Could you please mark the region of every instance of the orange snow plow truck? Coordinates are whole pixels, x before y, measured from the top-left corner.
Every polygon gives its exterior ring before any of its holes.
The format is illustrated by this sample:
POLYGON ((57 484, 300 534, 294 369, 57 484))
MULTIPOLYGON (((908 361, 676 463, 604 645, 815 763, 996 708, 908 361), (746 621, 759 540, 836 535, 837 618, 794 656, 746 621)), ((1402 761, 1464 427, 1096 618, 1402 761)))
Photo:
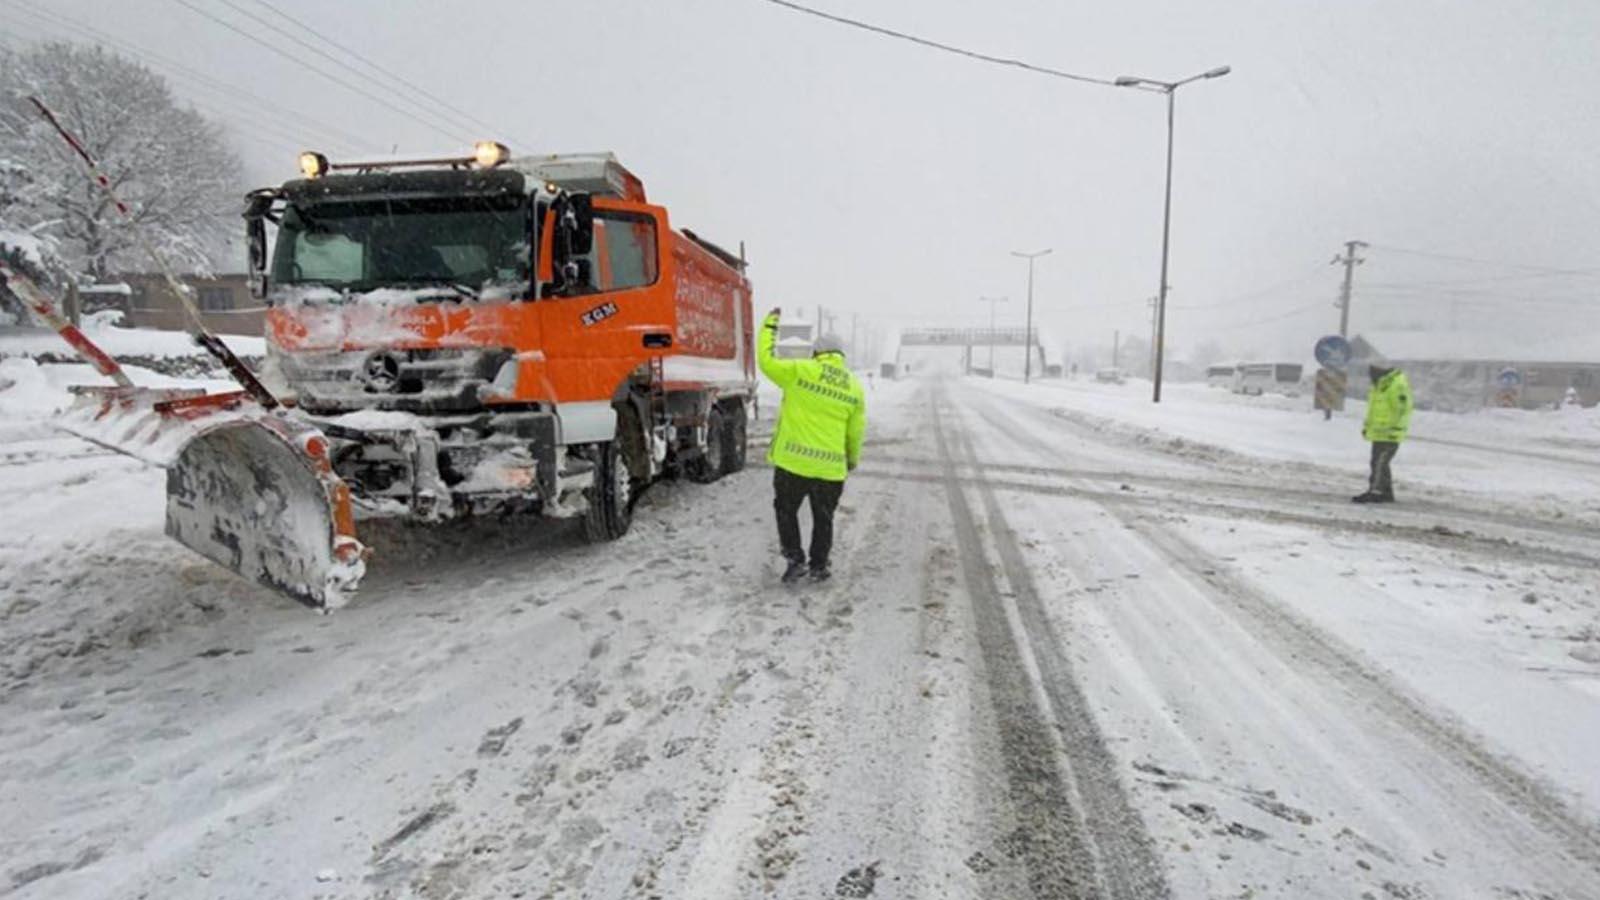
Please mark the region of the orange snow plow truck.
POLYGON ((751 294, 743 260, 687 231, 672 230, 666 209, 647 202, 642 182, 607 153, 511 159, 504 146, 491 143, 460 159, 338 164, 312 152, 301 156, 303 178, 251 193, 245 213, 253 290, 266 301, 267 357, 261 377, 276 406, 248 392, 195 397, 101 388, 68 425, 79 434, 164 465, 168 471, 167 533, 212 560, 324 610, 342 605, 360 580, 370 551, 358 539, 356 522, 374 516, 428 521, 513 510, 579 518, 588 539, 611 540, 627 532, 637 491, 667 473, 707 482, 742 468, 755 395, 751 294), (269 260, 267 224, 277 226, 269 260))

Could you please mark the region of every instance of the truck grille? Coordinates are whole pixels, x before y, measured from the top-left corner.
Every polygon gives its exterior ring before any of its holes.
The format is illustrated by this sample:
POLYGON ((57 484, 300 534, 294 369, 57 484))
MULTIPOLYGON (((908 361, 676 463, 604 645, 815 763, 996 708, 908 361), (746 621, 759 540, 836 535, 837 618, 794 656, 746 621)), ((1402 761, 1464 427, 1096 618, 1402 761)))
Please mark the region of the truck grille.
POLYGON ((279 352, 278 363, 300 406, 314 412, 338 412, 371 409, 424 413, 474 410, 481 407, 480 389, 492 381, 503 363, 510 359, 512 351, 500 348, 324 351, 320 352, 279 352))

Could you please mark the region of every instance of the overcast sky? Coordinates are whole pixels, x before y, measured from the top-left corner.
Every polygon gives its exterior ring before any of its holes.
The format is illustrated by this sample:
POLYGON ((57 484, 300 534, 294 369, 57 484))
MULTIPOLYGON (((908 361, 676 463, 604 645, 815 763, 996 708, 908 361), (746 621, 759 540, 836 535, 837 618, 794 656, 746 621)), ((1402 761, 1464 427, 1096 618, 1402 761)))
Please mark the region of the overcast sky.
MULTIPOLYGON (((460 151, 471 138, 498 137, 520 152, 615 150, 680 225, 729 246, 746 241, 759 306, 824 304, 884 321, 982 325, 981 295, 1010 295, 1000 317, 1021 325, 1027 266, 1008 251, 1054 248, 1037 266, 1035 315, 1061 342, 1108 343, 1113 329, 1144 334, 1158 279, 1165 124, 1162 96, 1066 81, 981 63, 832 24, 756 0, 452 0, 119 0, 0 0, 0 31, 11 45, 44 35, 84 37, 27 12, 29 7, 88 24, 300 115, 296 117, 173 74, 178 93, 226 120, 252 177, 265 184, 291 177, 298 148, 431 154, 460 151), (417 108, 240 14, 245 9, 312 43, 273 6, 451 103, 450 112, 400 86, 437 120, 467 116, 496 127, 426 125, 204 18, 189 3, 403 109, 417 108)), ((1600 327, 1600 2, 1433 0, 1078 2, 1063 0, 813 0, 821 8, 978 50, 1102 77, 1132 74, 1172 80, 1227 63, 1234 73, 1178 92, 1169 344, 1181 355, 1204 338, 1219 338, 1232 352, 1303 357, 1314 337, 1336 329, 1339 269, 1328 263, 1348 238, 1371 242, 1358 282, 1353 328, 1417 326, 1534 333, 1600 327), (1500 265, 1590 270, 1576 276, 1500 265)))

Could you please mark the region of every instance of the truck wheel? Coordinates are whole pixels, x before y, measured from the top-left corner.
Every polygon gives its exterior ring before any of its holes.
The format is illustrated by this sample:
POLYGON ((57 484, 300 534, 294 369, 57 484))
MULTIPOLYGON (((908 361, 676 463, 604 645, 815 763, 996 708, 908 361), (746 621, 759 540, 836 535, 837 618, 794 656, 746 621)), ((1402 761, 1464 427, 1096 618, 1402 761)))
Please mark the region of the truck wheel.
POLYGON ((688 473, 691 480, 700 483, 710 483, 720 478, 724 471, 727 441, 725 418, 719 407, 713 406, 708 414, 706 422, 706 439, 699 455, 691 460, 688 467, 688 473))
POLYGON ((740 403, 732 407, 725 419, 726 424, 725 429, 724 474, 732 474, 743 470, 747 463, 747 422, 744 404, 740 403))
POLYGON ((625 534, 631 525, 633 493, 632 476, 622 449, 623 443, 619 439, 597 445, 593 484, 586 490, 588 508, 583 518, 584 537, 591 542, 603 542, 617 539, 625 534))

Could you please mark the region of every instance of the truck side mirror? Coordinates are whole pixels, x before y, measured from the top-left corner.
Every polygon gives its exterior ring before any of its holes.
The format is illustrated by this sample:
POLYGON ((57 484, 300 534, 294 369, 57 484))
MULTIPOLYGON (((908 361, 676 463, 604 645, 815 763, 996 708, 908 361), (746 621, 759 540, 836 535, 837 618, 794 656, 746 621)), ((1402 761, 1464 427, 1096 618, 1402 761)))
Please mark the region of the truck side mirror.
POLYGON ((269 188, 250 192, 246 197, 246 208, 243 215, 247 224, 248 283, 251 295, 258 300, 266 297, 268 256, 265 222, 269 217, 275 222, 279 220, 272 212, 273 203, 282 195, 269 188))
POLYGON ((552 243, 553 273, 557 278, 556 292, 564 297, 594 292, 592 264, 585 257, 593 251, 594 219, 591 197, 586 194, 565 194, 556 198, 554 207, 556 232, 552 243))
POLYGON ((249 267, 249 276, 248 280, 251 294, 255 299, 263 299, 266 294, 266 277, 267 255, 265 223, 263 218, 255 217, 247 220, 247 243, 249 267))
POLYGON ((591 196, 587 194, 575 194, 569 196, 569 201, 567 225, 569 229, 571 253, 575 256, 585 256, 592 252, 594 235, 594 216, 591 196))

